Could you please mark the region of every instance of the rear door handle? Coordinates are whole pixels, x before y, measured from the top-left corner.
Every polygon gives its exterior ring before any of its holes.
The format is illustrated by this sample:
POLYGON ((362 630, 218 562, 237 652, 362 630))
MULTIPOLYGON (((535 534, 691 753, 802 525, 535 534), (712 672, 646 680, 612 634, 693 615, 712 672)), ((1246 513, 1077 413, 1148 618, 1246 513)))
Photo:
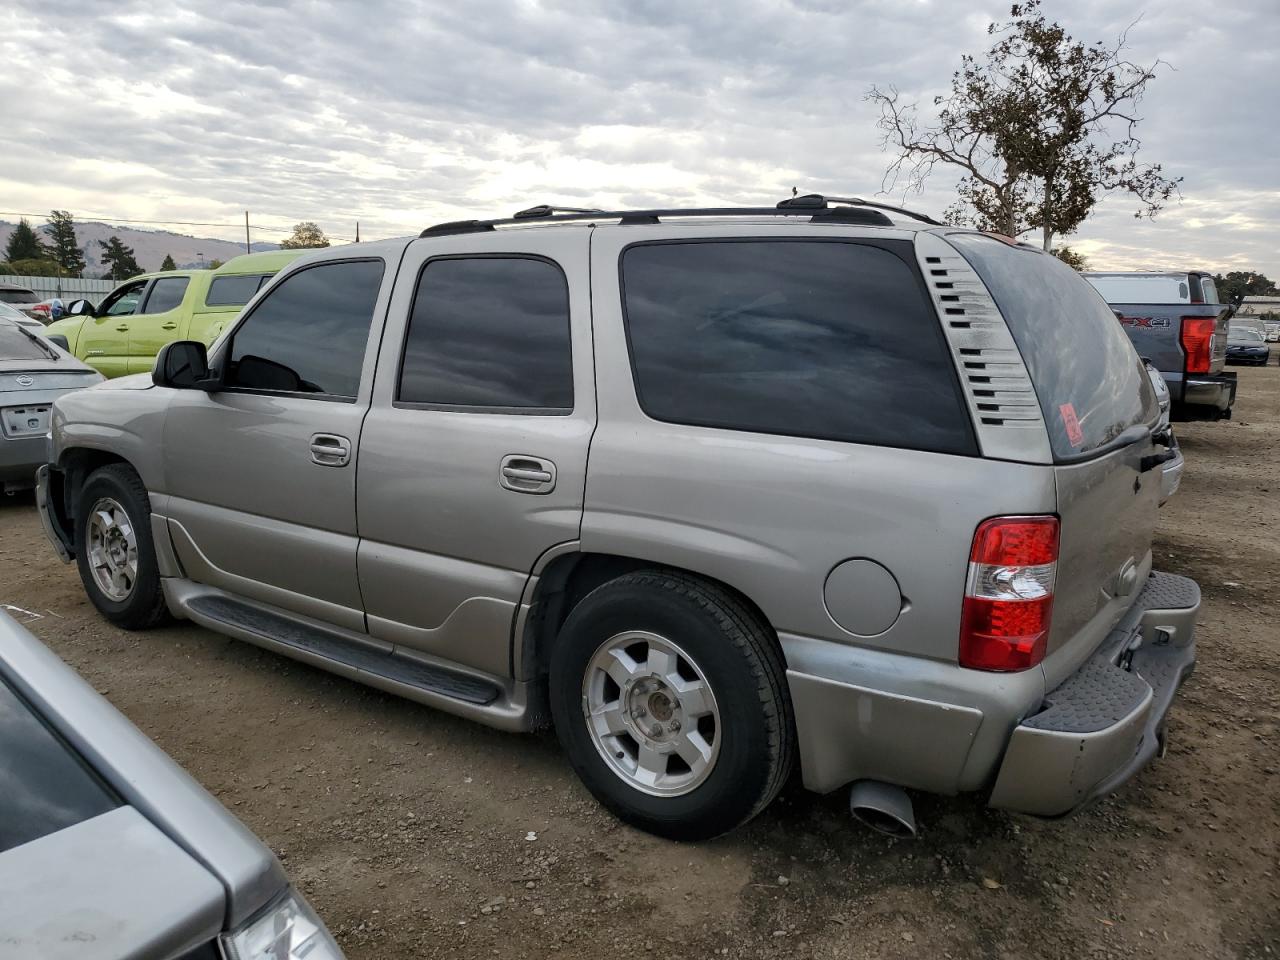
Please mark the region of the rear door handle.
POLYGON ((342 436, 324 433, 313 434, 310 441, 311 459, 313 463, 324 466, 341 467, 346 466, 350 461, 351 452, 350 441, 342 436))
POLYGON ((522 455, 509 455, 502 458, 500 465, 500 482, 501 486, 514 492, 537 494, 545 494, 554 490, 556 479, 556 468, 553 462, 540 458, 522 455))
POLYGON ((126 324, 121 324, 116 327, 117 332, 126 332, 129 330, 129 326, 126 324))
POLYGON ((169 330, 177 329, 177 324, 173 321, 162 324, 162 329, 169 330))

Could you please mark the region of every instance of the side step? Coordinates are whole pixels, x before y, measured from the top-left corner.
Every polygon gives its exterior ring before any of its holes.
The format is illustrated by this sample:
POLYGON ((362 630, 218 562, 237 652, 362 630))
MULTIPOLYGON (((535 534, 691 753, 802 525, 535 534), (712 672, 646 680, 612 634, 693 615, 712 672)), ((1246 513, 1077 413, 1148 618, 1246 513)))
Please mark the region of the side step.
POLYGON ((192 612, 249 633, 412 688, 479 707, 487 706, 497 701, 502 692, 497 685, 471 675, 421 661, 411 657, 360 645, 328 632, 226 597, 205 595, 194 597, 186 604, 192 612))

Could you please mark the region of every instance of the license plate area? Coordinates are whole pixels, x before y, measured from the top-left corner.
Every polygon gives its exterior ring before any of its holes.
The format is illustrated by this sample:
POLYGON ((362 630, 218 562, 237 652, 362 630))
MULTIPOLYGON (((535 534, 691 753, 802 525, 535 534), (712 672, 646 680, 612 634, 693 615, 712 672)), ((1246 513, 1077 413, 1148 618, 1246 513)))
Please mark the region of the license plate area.
POLYGON ((44 435, 48 432, 51 408, 49 404, 35 404, 31 405, 0 408, 0 428, 7 439, 22 439, 44 435))

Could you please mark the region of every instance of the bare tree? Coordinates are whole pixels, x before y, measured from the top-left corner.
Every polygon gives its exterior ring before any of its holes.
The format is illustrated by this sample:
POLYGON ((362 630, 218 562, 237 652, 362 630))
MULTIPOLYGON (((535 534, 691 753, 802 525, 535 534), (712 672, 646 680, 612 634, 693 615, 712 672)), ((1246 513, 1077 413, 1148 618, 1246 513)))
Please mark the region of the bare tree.
POLYGON ((1152 217, 1179 192, 1180 178, 1165 177, 1159 164, 1140 164, 1137 107, 1163 60, 1142 66, 1125 57, 1128 30, 1111 45, 1079 43, 1040 12, 1040 0, 1013 4, 1009 22, 987 27, 995 42, 980 58, 964 54, 960 70, 953 74, 950 94, 934 97, 935 121, 921 123, 917 103, 904 103, 896 88, 872 87, 864 98, 879 105, 883 147, 898 155, 885 173, 884 189, 893 190, 904 177, 906 190, 919 190, 939 163, 962 170, 957 203, 947 210, 948 218, 1014 236, 1040 229, 1045 250, 1051 250, 1054 236, 1074 232, 1106 192, 1122 191, 1138 201, 1137 217, 1152 217))

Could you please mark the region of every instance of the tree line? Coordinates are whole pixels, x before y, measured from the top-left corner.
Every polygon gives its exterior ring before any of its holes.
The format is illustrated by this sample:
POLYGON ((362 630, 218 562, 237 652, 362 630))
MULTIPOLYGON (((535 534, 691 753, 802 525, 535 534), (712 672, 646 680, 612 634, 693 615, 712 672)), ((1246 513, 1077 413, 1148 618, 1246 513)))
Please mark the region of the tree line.
MULTIPOLYGON (((82 277, 88 269, 85 248, 79 246, 72 214, 64 210, 52 210, 47 224, 38 231, 27 218, 21 218, 6 242, 0 267, 0 275, 82 277)), ((137 261, 135 251, 114 234, 106 240, 96 240, 98 258, 105 269, 104 278, 121 281, 145 272, 137 261)), ((291 236, 280 244, 283 249, 326 247, 331 243, 314 221, 296 224, 291 236)), ((159 270, 176 270, 177 266, 171 255, 166 254, 159 270)), ((207 266, 216 269, 223 261, 213 260, 207 266)))

